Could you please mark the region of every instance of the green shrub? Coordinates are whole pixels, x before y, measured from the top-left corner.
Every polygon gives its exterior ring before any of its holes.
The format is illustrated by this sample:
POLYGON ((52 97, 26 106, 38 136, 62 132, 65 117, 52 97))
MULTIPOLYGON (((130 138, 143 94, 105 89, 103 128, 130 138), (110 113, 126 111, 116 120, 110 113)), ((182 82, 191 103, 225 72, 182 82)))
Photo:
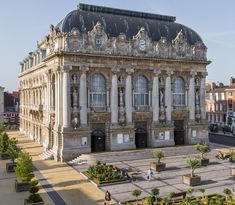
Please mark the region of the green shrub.
POLYGON ((30 203, 40 202, 43 201, 41 197, 37 192, 39 191, 38 184, 38 179, 36 178, 32 178, 30 182, 31 187, 29 191, 30 193, 29 197, 27 198, 27 202, 30 203))
POLYGON ((9 138, 6 132, 2 132, 0 135, 0 153, 6 153, 8 148, 9 140, 9 138))
POLYGON ((85 174, 94 181, 99 184, 101 183, 114 181, 118 181, 124 178, 122 176, 117 170, 114 170, 112 165, 106 165, 106 163, 101 163, 100 161, 96 161, 98 162, 94 165, 89 167, 89 168, 85 174))
POLYGON ((16 166, 15 171, 18 181, 23 182, 27 182, 31 180, 33 176, 32 169, 32 159, 30 155, 24 151, 21 150, 17 159, 17 162, 16 166))
POLYGON ((141 190, 137 189, 133 190, 131 194, 132 194, 132 197, 133 195, 136 199, 136 203, 138 200, 138 198, 141 194, 142 193, 141 190))
POLYGON ((147 205, 153 205, 155 200, 155 197, 151 196, 147 196, 149 197, 146 197, 147 205))
POLYGON ((21 149, 18 147, 17 147, 16 143, 17 145, 17 140, 15 138, 11 138, 10 140, 9 138, 7 152, 10 157, 11 161, 14 163, 16 158, 17 158, 21 149))

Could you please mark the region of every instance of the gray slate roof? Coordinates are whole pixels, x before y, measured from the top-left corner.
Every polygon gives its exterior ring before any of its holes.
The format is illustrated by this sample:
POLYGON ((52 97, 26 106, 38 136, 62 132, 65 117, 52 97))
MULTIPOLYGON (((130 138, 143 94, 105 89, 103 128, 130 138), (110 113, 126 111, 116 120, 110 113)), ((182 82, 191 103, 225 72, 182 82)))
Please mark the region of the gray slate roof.
POLYGON ((196 32, 189 28, 181 24, 175 23, 175 17, 154 14, 132 11, 102 7, 83 4, 79 4, 78 9, 71 12, 56 26, 63 32, 70 32, 74 27, 78 28, 81 33, 85 33, 92 30, 98 21, 100 21, 104 27, 106 34, 110 37, 117 37, 121 33, 125 33, 128 40, 137 34, 141 27, 144 27, 148 33, 149 37, 154 41, 159 41, 161 37, 166 37, 168 41, 172 41, 176 37, 178 32, 182 30, 187 39, 189 45, 193 45, 197 42, 201 42, 203 43, 201 38, 196 32))

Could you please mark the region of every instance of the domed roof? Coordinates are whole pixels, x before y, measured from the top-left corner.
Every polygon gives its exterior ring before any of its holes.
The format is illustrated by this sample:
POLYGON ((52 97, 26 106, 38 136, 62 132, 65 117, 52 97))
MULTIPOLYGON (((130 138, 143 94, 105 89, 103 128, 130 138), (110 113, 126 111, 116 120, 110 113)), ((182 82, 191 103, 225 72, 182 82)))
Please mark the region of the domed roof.
POLYGON ((141 27, 145 28, 147 32, 149 37, 154 41, 159 41, 161 37, 165 37, 169 42, 176 38, 177 34, 182 30, 182 31, 186 38, 189 45, 193 45, 197 42, 203 43, 202 39, 196 32, 189 28, 181 24, 175 23, 175 17, 155 14, 124 10, 105 7, 96 6, 83 4, 79 4, 78 9, 71 12, 56 26, 63 32, 70 32, 74 28, 78 28, 81 33, 85 33, 92 30, 98 21, 100 21, 104 27, 104 30, 109 37, 117 37, 120 33, 124 33, 127 39, 130 39, 137 34, 141 27))

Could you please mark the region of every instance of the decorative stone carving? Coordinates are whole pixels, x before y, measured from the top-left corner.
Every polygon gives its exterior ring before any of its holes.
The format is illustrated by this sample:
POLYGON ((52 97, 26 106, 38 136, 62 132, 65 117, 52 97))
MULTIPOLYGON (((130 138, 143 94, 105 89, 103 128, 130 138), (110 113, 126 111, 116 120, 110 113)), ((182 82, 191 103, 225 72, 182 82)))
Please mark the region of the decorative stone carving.
POLYGON ((79 31, 75 26, 68 35, 67 38, 67 46, 69 51, 78 51, 82 50, 85 46, 85 39, 80 33, 79 31))
POLYGON ((120 33, 118 37, 114 40, 114 46, 113 44, 114 50, 114 52, 118 54, 126 55, 129 51, 129 44, 126 39, 126 35, 124 33, 120 33))
POLYGON ((49 29, 49 34, 46 38, 47 45, 49 49, 49 51, 50 53, 54 51, 55 49, 55 44, 56 38, 60 36, 61 34, 60 30, 52 25, 51 25, 49 29))
POLYGON ((192 49, 193 51, 193 58, 196 60, 206 60, 207 49, 205 45, 203 43, 199 42, 195 43, 195 44, 192 49))
POLYGON ((183 57, 181 56, 185 56, 186 54, 187 44, 187 40, 181 29, 180 31, 177 35, 175 39, 172 41, 173 47, 175 50, 177 55, 183 57))
POLYGON ((94 27, 89 33, 88 31, 89 44, 90 44, 94 47, 92 48, 99 49, 104 49, 106 47, 108 38, 106 33, 104 32, 104 28, 99 20, 94 27))
POLYGON ((164 89, 162 88, 158 91, 160 91, 160 99, 159 97, 160 104, 159 102, 160 106, 159 121, 162 122, 164 122, 166 119, 165 107, 164 102, 164 89))
POLYGON ((122 90, 120 87, 119 92, 119 99, 120 103, 119 112, 119 123, 123 124, 124 122, 125 124, 125 115, 124 100, 124 95, 122 90))
POLYGON ((196 107, 195 112, 195 117, 198 122, 200 119, 200 90, 198 89, 196 89, 195 94, 195 109, 196 107))
POLYGON ((147 32, 144 27, 141 27, 137 34, 134 37, 133 35, 134 45, 134 49, 135 49, 139 52, 147 52, 149 49, 151 42, 151 41, 147 33, 147 32))
POLYGON ((169 56, 169 44, 166 38, 165 37, 161 37, 161 38, 157 43, 155 48, 156 56, 162 58, 168 58, 169 56))

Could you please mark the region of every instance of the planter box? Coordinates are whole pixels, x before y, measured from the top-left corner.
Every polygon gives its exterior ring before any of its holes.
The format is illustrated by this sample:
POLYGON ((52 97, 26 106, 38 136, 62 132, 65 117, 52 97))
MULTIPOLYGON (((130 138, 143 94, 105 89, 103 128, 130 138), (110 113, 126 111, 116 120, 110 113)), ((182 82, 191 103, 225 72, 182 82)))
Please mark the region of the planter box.
POLYGON ((235 168, 231 168, 231 176, 235 176, 235 168))
POLYGON ((44 205, 44 201, 38 202, 28 203, 26 199, 24 199, 24 205, 44 205))
POLYGON ((0 153, 0 156, 1 160, 5 160, 10 159, 10 156, 6 153, 0 153))
POLYGON ((163 163, 152 162, 151 165, 151 169, 152 169, 158 172, 165 170, 166 166, 166 165, 167 164, 163 163))
POLYGON ((16 192, 29 191, 30 187, 30 186, 29 182, 18 182, 16 179, 15 182, 15 188, 16 192))
POLYGON ((184 184, 186 184, 190 186, 194 186, 202 184, 201 183, 201 176, 196 175, 192 177, 189 175, 184 175, 183 177, 182 175, 182 180, 184 184))
POLYGON ((12 163, 6 163, 6 171, 9 172, 15 172, 16 163, 10 162, 12 163))
POLYGON ((209 159, 208 158, 204 158, 202 159, 201 160, 201 166, 205 166, 209 165, 209 159))

